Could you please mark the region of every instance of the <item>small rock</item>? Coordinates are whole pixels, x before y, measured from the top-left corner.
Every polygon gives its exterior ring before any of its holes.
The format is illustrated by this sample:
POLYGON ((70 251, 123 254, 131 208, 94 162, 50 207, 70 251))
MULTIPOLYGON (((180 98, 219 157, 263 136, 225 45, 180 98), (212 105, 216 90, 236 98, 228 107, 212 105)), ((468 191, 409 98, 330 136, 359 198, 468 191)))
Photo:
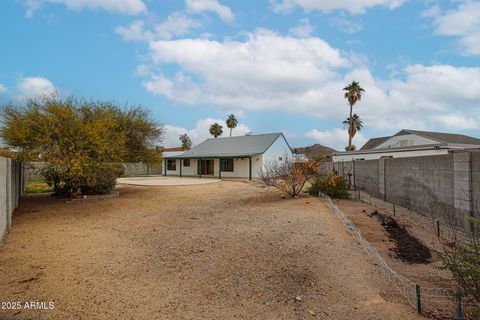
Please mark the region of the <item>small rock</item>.
POLYGON ((310 315, 315 316, 316 316, 316 313, 314 311, 310 310, 308 311, 310 315))
POLYGON ((297 295, 295 298, 296 301, 301 301, 302 300, 301 296, 297 295))

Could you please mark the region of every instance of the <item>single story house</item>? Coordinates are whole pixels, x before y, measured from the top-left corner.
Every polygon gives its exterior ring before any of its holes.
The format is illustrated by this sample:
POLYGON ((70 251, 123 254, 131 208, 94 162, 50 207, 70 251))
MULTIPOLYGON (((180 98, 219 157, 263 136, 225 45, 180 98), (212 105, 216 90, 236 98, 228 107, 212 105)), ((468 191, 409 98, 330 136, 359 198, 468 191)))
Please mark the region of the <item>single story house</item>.
POLYGON ((332 156, 334 162, 342 161, 379 159, 381 157, 394 157, 392 158, 423 156, 447 154, 450 151, 462 149, 480 148, 480 139, 460 134, 422 131, 404 129, 391 136, 373 138, 367 141, 358 151, 334 152, 332 156))
POLYGON ((214 138, 208 139, 182 154, 164 157, 164 175, 209 177, 228 178, 241 178, 251 180, 258 177, 260 168, 273 161, 285 161, 289 158, 292 159, 292 153, 289 145, 282 133, 271 133, 269 134, 248 135, 222 138, 214 138))

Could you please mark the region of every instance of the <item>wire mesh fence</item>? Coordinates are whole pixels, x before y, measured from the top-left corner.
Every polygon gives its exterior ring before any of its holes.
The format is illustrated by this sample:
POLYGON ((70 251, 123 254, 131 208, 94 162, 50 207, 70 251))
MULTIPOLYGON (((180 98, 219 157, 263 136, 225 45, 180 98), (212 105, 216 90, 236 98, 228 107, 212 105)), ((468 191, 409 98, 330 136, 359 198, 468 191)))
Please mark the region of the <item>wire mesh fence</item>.
POLYGON ((345 214, 331 201, 330 197, 320 193, 320 198, 324 200, 335 214, 345 226, 351 235, 358 241, 361 246, 375 258, 380 269, 385 278, 387 278, 404 301, 418 312, 433 319, 467 319, 470 311, 474 308, 479 306, 467 301, 462 301, 455 290, 448 288, 432 288, 419 285, 400 274, 391 268, 383 257, 374 246, 371 245, 363 236, 361 232, 345 214))
POLYGON ((374 197, 363 191, 358 190, 353 192, 356 199, 360 200, 383 209, 385 213, 399 220, 421 228, 428 232, 437 236, 446 243, 454 243, 458 241, 466 241, 467 238, 465 230, 459 227, 422 215, 414 211, 374 197))

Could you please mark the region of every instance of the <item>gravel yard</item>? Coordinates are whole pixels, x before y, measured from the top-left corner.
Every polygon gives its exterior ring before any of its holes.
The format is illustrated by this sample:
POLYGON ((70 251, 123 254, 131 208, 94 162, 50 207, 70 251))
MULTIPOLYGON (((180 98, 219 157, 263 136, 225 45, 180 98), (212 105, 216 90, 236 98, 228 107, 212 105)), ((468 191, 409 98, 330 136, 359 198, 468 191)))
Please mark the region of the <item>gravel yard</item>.
POLYGON ((37 301, 54 302, 54 308, 46 310, 0 310, 0 319, 350 319, 419 319, 414 311, 399 301, 373 261, 357 244, 327 207, 318 198, 284 199, 275 190, 244 182, 225 181, 213 184, 185 186, 119 186, 120 197, 71 205, 43 194, 26 195, 15 213, 13 225, 0 250, 0 301, 37 301))

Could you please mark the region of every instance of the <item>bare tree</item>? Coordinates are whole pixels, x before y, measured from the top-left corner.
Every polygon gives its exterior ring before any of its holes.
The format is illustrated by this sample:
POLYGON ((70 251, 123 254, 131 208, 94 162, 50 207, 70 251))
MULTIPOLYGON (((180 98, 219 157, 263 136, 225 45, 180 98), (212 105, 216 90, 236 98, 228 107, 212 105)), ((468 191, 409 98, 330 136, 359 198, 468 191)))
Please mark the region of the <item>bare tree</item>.
POLYGON ((297 163, 287 156, 280 161, 272 161, 267 163, 260 169, 259 176, 262 183, 268 186, 273 186, 291 197, 298 197, 303 190, 306 183, 312 179, 319 171, 319 166, 318 162, 312 161, 297 163))

